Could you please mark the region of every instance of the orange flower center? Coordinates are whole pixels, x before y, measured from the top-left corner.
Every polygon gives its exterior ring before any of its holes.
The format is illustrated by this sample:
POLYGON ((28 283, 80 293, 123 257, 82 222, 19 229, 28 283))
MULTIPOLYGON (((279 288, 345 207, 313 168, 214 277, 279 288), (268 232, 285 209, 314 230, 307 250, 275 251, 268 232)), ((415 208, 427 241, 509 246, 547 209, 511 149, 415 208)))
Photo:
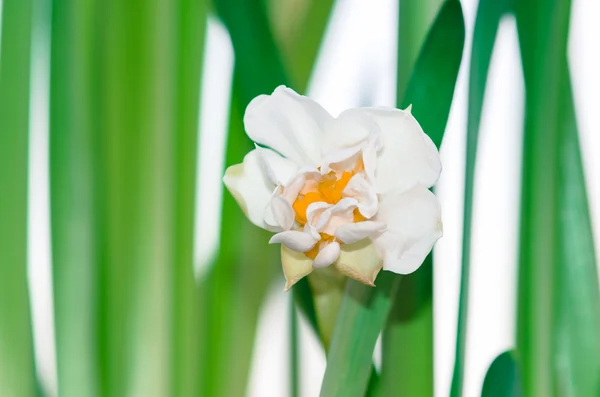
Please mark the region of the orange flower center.
MULTIPOLYGON (((322 175, 315 184, 314 188, 307 192, 299 194, 292 206, 295 213, 295 218, 298 223, 305 225, 307 221, 307 210, 309 205, 316 202, 324 202, 335 205, 342 199, 342 192, 346 187, 351 178, 357 173, 365 169, 361 158, 353 171, 345 171, 338 177, 334 170, 325 175, 322 175)), ((310 250, 304 253, 310 258, 314 259, 323 245, 334 241, 335 237, 329 235, 321 232, 321 240, 310 250)), ((360 222, 367 219, 356 209, 353 212, 354 218, 354 222, 360 222)))

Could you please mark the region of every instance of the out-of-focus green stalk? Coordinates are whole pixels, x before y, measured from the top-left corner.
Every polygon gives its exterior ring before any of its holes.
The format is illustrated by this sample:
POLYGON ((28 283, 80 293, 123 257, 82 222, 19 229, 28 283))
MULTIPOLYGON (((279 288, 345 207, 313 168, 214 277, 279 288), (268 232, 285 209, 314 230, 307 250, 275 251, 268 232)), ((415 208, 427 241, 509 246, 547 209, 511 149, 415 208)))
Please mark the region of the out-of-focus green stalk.
POLYGON ((525 396, 551 396, 557 391, 553 376, 552 353, 556 316, 556 296, 555 281, 559 275, 557 268, 558 259, 555 252, 559 237, 558 202, 557 198, 559 175, 559 151, 561 140, 561 130, 559 121, 561 88, 560 83, 566 68, 565 58, 568 34, 570 7, 570 0, 534 0, 517 2, 515 8, 525 81, 526 93, 525 134, 523 152, 523 172, 522 189, 517 336, 517 346, 522 360, 523 378, 525 396))
POLYGON ((454 397, 462 397, 465 359, 469 295, 470 258, 473 196, 476 154, 481 116, 488 72, 493 48, 500 20, 503 14, 507 12, 510 2, 506 0, 482 0, 479 4, 474 30, 470 66, 466 156, 463 231, 461 276, 457 328, 455 362, 450 395, 454 397))
POLYGON ((290 397, 299 397, 301 392, 299 379, 300 377, 299 370, 300 372, 300 348, 298 331, 299 333, 298 315, 296 311, 294 300, 290 298, 290 364, 290 397))
MULTIPOLYGON (((387 394, 396 393, 407 393, 423 395, 432 395, 434 386, 433 369, 433 301, 432 297, 433 279, 432 261, 430 257, 416 273, 405 276, 395 298, 390 317, 382 335, 382 388, 387 394)), ((418 55, 430 26, 442 2, 441 0, 399 0, 397 87, 397 98, 398 106, 402 105, 409 79, 412 73, 418 55)))
MULTIPOLYGON (((378 286, 373 292, 369 287, 350 281, 347 287, 338 316, 328 357, 328 363, 322 386, 321 396, 362 396, 366 390, 369 378, 371 359, 376 339, 390 311, 392 299, 397 299, 396 288, 410 288, 403 283, 405 278, 385 271, 375 280, 378 286)), ((464 22, 460 3, 455 0, 446 0, 443 5, 430 30, 415 66, 402 103, 403 107, 413 104, 412 112, 436 146, 440 147, 449 113, 461 59, 464 42, 464 22)), ((414 389, 406 389, 407 385, 393 383, 397 388, 391 390, 392 382, 386 385, 382 379, 383 386, 373 384, 369 385, 384 395, 427 395, 432 386, 419 383, 408 383, 414 389), (422 391, 415 387, 423 387, 422 391)), ((426 300, 420 302, 406 301, 401 314, 407 313, 414 316, 414 309, 420 309, 426 300)), ((392 367, 392 363, 388 362, 387 375, 383 372, 382 376, 402 376, 401 372, 405 368, 392 367)), ((431 271, 431 255, 419 272, 431 271)), ((414 298, 419 296, 412 289, 406 296, 414 298)), ((376 391, 371 390, 369 395, 373 395, 376 391)))
POLYGON ((556 251, 558 259, 557 276, 555 280, 558 313, 555 326, 556 349, 554 359, 556 376, 554 381, 558 395, 590 397, 597 395, 600 382, 600 302, 597 279, 597 271, 591 223, 587 200, 583 166, 579 144, 573 97, 568 71, 564 72, 561 84, 559 118, 560 138, 558 183, 559 187, 558 197, 560 233, 556 251))
POLYGON ((4 0, 2 14, 2 33, 0 47, 0 232, 0 395, 26 397, 35 395, 35 376, 27 279, 27 211, 28 147, 30 59, 32 16, 32 0, 4 0))
POLYGON ((283 60, 290 79, 297 92, 302 92, 306 90, 310 75, 312 71, 329 18, 333 4, 333 0, 305 0, 300 2, 291 0, 284 1, 275 0, 280 7, 288 7, 284 15, 280 15, 280 21, 273 21, 282 28, 274 30, 279 34, 276 38, 280 46, 283 60), (304 6, 300 14, 297 9, 300 4, 304 6))
POLYGON ((94 191, 97 182, 94 171, 94 133, 98 134, 96 119, 99 115, 94 109, 98 102, 94 95, 94 77, 99 71, 93 55, 97 51, 94 33, 94 16, 97 11, 92 0, 79 1, 65 0, 52 1, 50 96, 50 136, 49 143, 53 271, 58 383, 61 396, 95 396, 99 393, 97 351, 97 272, 94 209, 97 204, 94 191))
POLYGON ((511 351, 506 351, 497 356, 489 367, 484 380, 481 396, 484 397, 522 397, 523 395, 520 372, 519 370, 515 353, 511 351))
POLYGON ((171 77, 175 86, 174 121, 171 134, 174 144, 172 148, 173 192, 172 212, 173 216, 172 250, 172 279, 171 291, 172 295, 171 318, 171 362, 172 396, 192 396, 199 395, 199 376, 201 356, 200 345, 201 319, 198 292, 193 270, 196 168, 197 160, 198 115, 201 89, 200 85, 206 25, 206 0, 178 0, 172 2, 175 6, 174 21, 175 66, 171 77))
MULTIPOLYGON (((204 368, 200 374, 202 387, 200 395, 213 396, 235 396, 244 395, 246 388, 260 307, 264 301, 270 285, 278 278, 281 282, 281 269, 276 260, 279 251, 268 245, 269 234, 257 228, 248 221, 231 195, 226 193, 224 197, 221 242, 218 258, 214 266, 200 285, 206 310, 203 319, 208 329, 203 330, 204 368)), ((231 111, 229 140, 226 161, 227 166, 241 162, 244 155, 253 148, 251 141, 246 137, 243 129, 237 83, 235 80, 231 111)))
MULTIPOLYGON (((207 307, 205 323, 211 325, 204 332, 205 370, 202 374, 203 395, 227 396, 244 395, 259 311, 269 287, 274 280, 282 280, 279 256, 279 251, 267 246, 269 234, 258 229, 247 220, 231 196, 226 193, 224 201, 220 252, 214 267, 202 283, 203 298, 207 307)), ((243 129, 242 120, 243 111, 251 99, 260 94, 269 94, 278 84, 289 84, 279 53, 272 36, 263 6, 260 1, 221 0, 215 2, 216 9, 229 30, 236 55, 236 63, 226 165, 230 165, 241 162, 244 155, 253 148, 243 129)), ((306 304, 302 307, 310 313, 313 308, 308 285, 306 281, 298 284, 304 287, 301 301, 306 304)))
POLYGON ((397 83, 397 96, 399 104, 404 96, 408 82, 413 70, 415 62, 430 26, 436 15, 443 0, 399 0, 398 36, 397 83))
POLYGON ((205 1, 106 2, 57 0, 53 4, 51 79, 51 189, 58 366, 60 390, 66 396, 135 393, 146 395, 196 395, 198 366, 196 293, 192 261, 196 144, 205 13, 205 1))
POLYGON ((175 79, 177 52, 174 43, 177 11, 170 0, 132 1, 109 0, 99 3, 96 24, 99 34, 99 50, 96 60, 102 68, 96 79, 100 101, 97 108, 101 115, 97 119, 99 126, 94 143, 98 181, 96 186, 99 254, 100 365, 103 395, 128 395, 161 396, 170 394, 171 357, 170 344, 172 333, 169 312, 173 303, 172 283, 173 234, 173 206, 176 201, 173 192, 177 185, 174 181, 176 143, 173 130, 176 101, 175 79))

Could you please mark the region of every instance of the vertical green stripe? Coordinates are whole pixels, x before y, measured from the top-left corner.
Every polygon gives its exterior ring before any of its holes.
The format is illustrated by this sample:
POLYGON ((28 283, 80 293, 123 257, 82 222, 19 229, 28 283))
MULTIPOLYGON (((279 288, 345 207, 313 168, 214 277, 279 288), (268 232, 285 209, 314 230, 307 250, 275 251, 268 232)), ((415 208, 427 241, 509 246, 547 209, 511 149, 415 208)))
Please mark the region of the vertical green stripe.
POLYGON ((563 76, 561 83, 561 106, 559 112, 561 133, 559 155, 559 190, 558 195, 560 234, 557 247, 558 265, 555 282, 557 311, 556 326, 555 376, 554 381, 558 395, 567 395, 587 397, 597 396, 600 380, 600 300, 597 279, 597 270, 591 222, 586 193, 586 188, 571 86, 568 71, 563 76))
POLYGON ((195 202, 195 190, 197 155, 198 117, 200 98, 200 84, 206 23, 206 7, 205 0, 177 0, 176 5, 175 23, 176 29, 176 62, 173 79, 175 86, 174 125, 171 133, 174 141, 173 152, 173 230, 172 295, 172 315, 171 356, 172 396, 198 396, 199 378, 198 374, 200 357, 199 345, 200 317, 198 295, 193 268, 195 202))
POLYGON ((52 5, 50 96, 50 170, 52 246, 58 383, 61 396, 74 397, 83 395, 92 397, 98 394, 96 310, 97 278, 94 211, 95 199, 94 147, 93 136, 96 129, 94 106, 93 78, 98 71, 93 56, 95 49, 93 25, 95 12, 93 1, 53 0, 52 5))
POLYGON ((0 395, 5 396, 25 397, 34 395, 35 387, 31 324, 27 280, 27 227, 28 136, 31 29, 32 19, 32 0, 3 0, 2 33, 0 47, 0 238, 0 395))
POLYGON ((520 242, 517 336, 517 345, 522 361, 524 390, 526 395, 553 396, 552 355, 553 327, 556 315, 554 305, 555 292, 554 283, 557 276, 557 260, 555 249, 559 235, 557 192, 558 187, 560 130, 559 125, 560 97, 560 82, 566 67, 563 61, 566 53, 570 7, 570 0, 538 0, 515 3, 526 90, 525 135, 524 139, 520 242))
POLYGON ((462 397, 466 349, 469 297, 470 259, 473 197, 476 154, 483 103, 489 67, 500 19, 504 13, 508 12, 509 0, 481 0, 478 8, 473 37, 470 66, 466 154, 463 231, 461 275, 457 328, 455 362, 451 388, 451 397, 462 397))

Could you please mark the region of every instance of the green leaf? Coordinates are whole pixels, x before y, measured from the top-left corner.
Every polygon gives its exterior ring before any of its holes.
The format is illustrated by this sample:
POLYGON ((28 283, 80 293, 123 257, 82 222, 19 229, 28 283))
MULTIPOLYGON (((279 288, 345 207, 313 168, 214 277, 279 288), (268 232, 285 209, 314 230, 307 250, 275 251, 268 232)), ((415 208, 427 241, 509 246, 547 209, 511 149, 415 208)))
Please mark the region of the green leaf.
POLYGON ((95 34, 93 23, 95 8, 92 0, 83 1, 55 0, 52 4, 50 79, 50 134, 49 138, 51 226, 52 241, 54 297, 58 383, 62 396, 95 396, 99 394, 98 352, 97 315, 96 309, 98 266, 96 253, 97 223, 93 213, 98 203, 95 198, 96 180, 94 170, 94 136, 97 132, 95 118, 99 116, 94 109, 94 75, 98 72, 93 51, 95 34))
POLYGON ((561 104, 559 116, 561 132, 559 158, 559 187, 558 198, 560 230, 557 252, 558 260, 556 289, 558 297, 556 325, 555 382, 559 395, 586 396, 597 396, 600 379, 600 302, 597 280, 597 270, 590 215, 587 201, 585 180, 579 143, 572 92, 569 76, 567 71, 562 78, 561 104))
POLYGON ((470 65, 466 155, 464 206, 461 277, 457 331, 455 364, 451 388, 451 396, 460 397, 463 393, 463 384, 469 298, 470 258, 474 178, 476 162, 476 154, 483 103, 491 57, 501 17, 509 11, 511 0, 483 0, 479 3, 473 36, 470 65))
POLYGON ((30 57, 32 22, 32 0, 4 0, 2 12, 0 55, 0 247, 0 395, 29 397, 34 395, 36 385, 33 356, 31 321, 27 279, 27 211, 29 98, 30 82, 30 57))
MULTIPOLYGON (((205 332, 205 356, 206 370, 201 373, 204 395, 242 395, 245 389, 251 357, 259 311, 270 285, 275 281, 283 284, 279 252, 266 244, 270 235, 250 224, 230 195, 225 193, 220 251, 214 267, 202 284, 203 296, 209 309, 204 323, 211 325, 205 332), (240 335, 240 328, 245 331, 240 335)), ((270 94, 277 85, 290 84, 268 23, 265 10, 260 1, 220 0, 215 2, 215 7, 230 33, 236 56, 235 75, 226 164, 231 165, 241 162, 244 155, 254 147, 244 132, 242 121, 243 110, 252 98, 260 94, 270 94)), ((313 64, 319 42, 310 35, 301 35, 292 40, 294 51, 287 53, 293 57, 303 56, 303 66, 293 80, 305 85, 308 78, 306 67, 313 64)), ((316 330, 316 314, 308 282, 302 279, 293 289, 294 297, 316 330)), ((323 32, 326 18, 322 17, 305 28, 323 32)), ((320 5, 319 14, 324 11, 320 5)))
MULTIPOLYGON (((433 338, 432 269, 431 261, 429 259, 424 265, 424 270, 404 278, 403 287, 396 296, 390 317, 382 335, 382 376, 381 387, 387 394, 400 393, 405 390, 410 393, 419 393, 423 395, 433 395, 433 338)), ((409 79, 429 28, 441 4, 441 0, 400 0, 399 5, 397 91, 398 103, 404 97, 409 79)))
POLYGON ((525 81, 525 132, 524 137, 519 270, 517 336, 517 346, 522 363, 524 391, 525 395, 553 396, 556 391, 553 374, 553 344, 557 312, 555 283, 559 282, 558 259, 554 249, 559 242, 559 200, 556 193, 559 186, 559 151, 561 140, 560 115, 561 103, 561 80, 566 70, 565 62, 569 22, 570 0, 536 1, 516 2, 515 8, 525 81))
POLYGON ((334 396, 361 396, 365 394, 372 368, 372 360, 373 350, 378 336, 386 321, 391 305, 390 297, 398 287, 400 277, 386 272, 377 278, 377 288, 368 287, 355 280, 349 280, 340 310, 338 314, 327 361, 327 365, 320 395, 321 397, 334 396))
MULTIPOLYGON (((423 305, 431 305, 431 290, 426 287, 431 285, 431 258, 413 275, 401 277, 387 272, 381 275, 377 281, 378 287, 374 289, 354 282, 349 283, 335 327, 322 389, 321 396, 363 396, 368 383, 372 355, 377 337, 388 317, 393 300, 400 299, 394 294, 397 289, 400 297, 406 297, 405 303, 393 316, 402 316, 407 313, 414 319, 423 305), (410 277, 416 280, 412 283, 404 283, 410 277), (418 294, 414 288, 422 288, 423 294, 418 294)), ((448 0, 443 5, 431 29, 418 59, 403 102, 404 106, 413 105, 412 112, 436 145, 440 145, 447 120, 461 59, 464 40, 464 24, 460 2, 453 0, 448 0)), ((395 367, 389 376, 401 376, 402 369, 395 367)), ((400 390, 394 390, 389 393, 402 394, 400 390)), ((406 347, 415 341, 406 341, 406 347)))
POLYGON ((489 367, 484 380, 481 397, 519 397, 523 396, 522 388, 518 365, 513 352, 507 351, 497 356, 489 367))

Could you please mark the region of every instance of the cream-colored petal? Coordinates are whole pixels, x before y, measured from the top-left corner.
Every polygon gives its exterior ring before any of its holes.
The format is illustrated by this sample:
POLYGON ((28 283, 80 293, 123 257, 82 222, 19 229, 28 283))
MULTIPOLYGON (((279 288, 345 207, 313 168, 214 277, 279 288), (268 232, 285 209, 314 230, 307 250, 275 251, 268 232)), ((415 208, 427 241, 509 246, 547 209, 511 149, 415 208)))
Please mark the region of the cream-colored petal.
POLYGON ((314 238, 311 234, 299 231, 290 230, 282 232, 276 234, 270 239, 269 244, 280 243, 295 251, 300 252, 304 252, 308 251, 313 248, 318 240, 314 238))
POLYGON ((281 185, 286 186, 294 178, 299 167, 296 163, 283 157, 274 151, 273 150, 256 146, 264 173, 273 185, 281 185))
POLYGON ((312 272, 313 268, 312 264, 313 260, 300 252, 294 251, 283 245, 281 247, 281 259, 284 275, 286 279, 285 291, 287 291, 298 281, 312 272))
POLYGON ((369 239, 364 239, 353 244, 342 244, 339 259, 334 265, 340 272, 369 286, 375 286, 374 282, 377 275, 382 267, 382 261, 377 251, 369 239))
POLYGON ((442 168, 438 150, 429 137, 425 134, 417 121, 410 112, 396 109, 376 108, 368 108, 367 110, 381 129, 382 150, 377 151, 377 163, 375 171, 376 188, 379 194, 399 189, 406 191, 417 183, 430 188, 438 179, 442 168))
POLYGON ((280 86, 270 95, 261 95, 253 99, 247 107, 244 117, 244 123, 247 134, 253 141, 271 148, 299 165, 309 165, 318 166, 321 158, 321 146, 326 124, 333 120, 332 116, 317 103, 308 97, 302 96, 287 87, 280 86))
POLYGON ((344 243, 348 244, 352 244, 369 237, 377 232, 381 232, 386 228, 386 224, 382 222, 365 221, 361 222, 344 224, 338 227, 335 232, 335 237, 344 243))
POLYGON ((373 242, 384 261, 384 269, 400 274, 409 274, 418 269, 431 250, 436 241, 442 236, 442 226, 440 205, 434 194, 424 187, 418 185, 407 191, 403 192, 399 189, 384 196, 381 200, 378 213, 373 219, 387 223, 387 229, 383 232, 372 237, 373 242))
POLYGON ((338 203, 324 211, 323 215, 317 220, 315 227, 319 232, 325 233, 334 237, 336 229, 345 224, 353 222, 354 218, 353 210, 357 207, 358 203, 356 199, 352 198, 342 198, 338 203))
POLYGON ((369 219, 377 213, 378 205, 378 199, 377 194, 373 186, 366 180, 364 176, 359 173, 352 177, 345 188, 342 193, 346 197, 355 198, 358 202, 358 210, 365 218, 369 219))
POLYGON ((273 229, 264 222, 264 212, 267 205, 271 199, 272 192, 275 186, 269 181, 261 166, 257 150, 253 150, 244 157, 243 163, 234 165, 227 168, 223 181, 227 188, 235 199, 242 210, 251 222, 260 227, 269 230, 273 229))
POLYGON ((340 244, 334 241, 321 248, 314 260, 312 266, 315 268, 322 268, 330 265, 335 262, 338 258, 340 254, 340 244))

